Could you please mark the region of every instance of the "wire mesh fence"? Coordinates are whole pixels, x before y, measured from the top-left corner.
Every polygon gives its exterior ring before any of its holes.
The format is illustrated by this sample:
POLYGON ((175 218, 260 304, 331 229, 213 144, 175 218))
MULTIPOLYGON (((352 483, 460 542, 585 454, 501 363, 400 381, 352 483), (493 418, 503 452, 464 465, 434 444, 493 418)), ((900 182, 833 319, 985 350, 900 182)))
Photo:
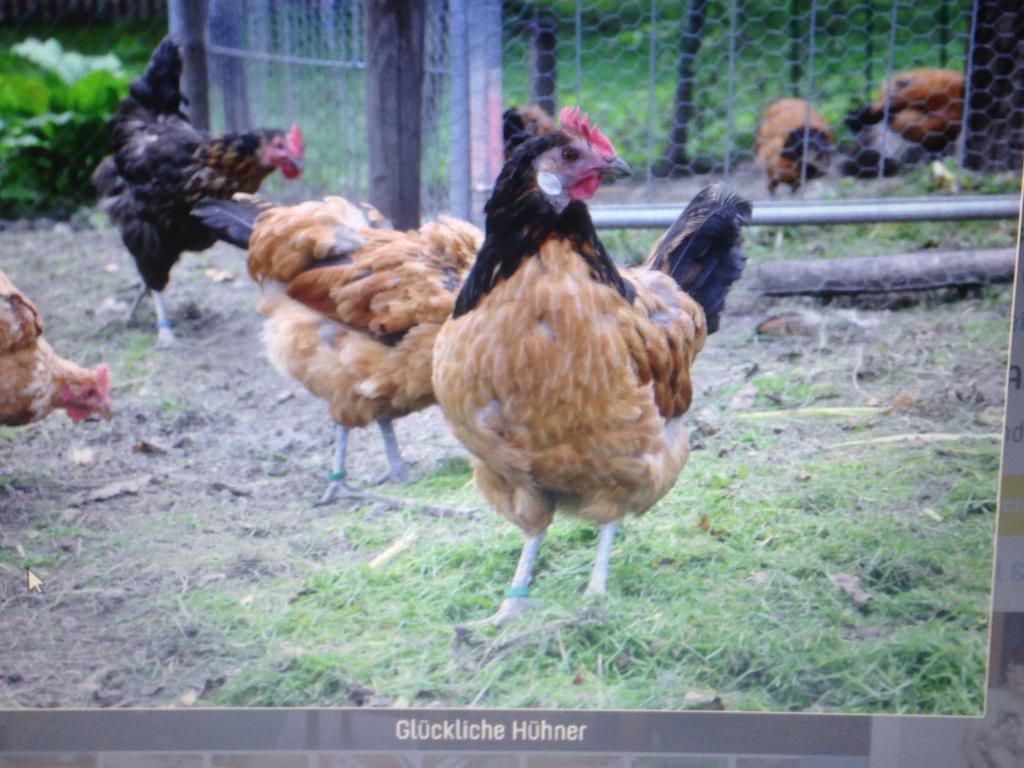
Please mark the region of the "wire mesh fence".
MULTIPOLYGON (((269 183, 268 189, 288 199, 329 192, 363 200, 367 197, 366 51, 366 7, 363 1, 329 0, 295 0, 283 4, 272 0, 211 0, 207 49, 210 65, 213 127, 217 130, 286 126, 297 120, 306 137, 306 170, 304 184, 269 183)), ((424 32, 425 70, 422 117, 423 149, 421 165, 423 208, 428 215, 448 209, 447 143, 448 9, 444 0, 427 0, 424 32)))
MULTIPOLYGON (((722 177, 751 198, 875 198, 940 193, 1010 191, 1013 182, 968 181, 963 169, 1019 176, 1024 140, 1024 13, 1018 0, 641 0, 425 0, 421 183, 424 213, 478 213, 501 163, 501 110, 508 105, 536 103, 554 114, 560 106, 578 104, 588 111, 634 168, 634 179, 602 193, 604 204, 650 204, 685 201, 698 186, 722 177), (945 158, 942 168, 931 168, 930 161, 945 158)), ((272 176, 266 191, 285 200, 330 192, 365 200, 369 188, 366 76, 367 0, 209 0, 206 34, 213 130, 303 125, 308 161, 304 183, 285 185, 272 176)), ((156 0, 63 4, 26 1, 0 4, 3 13, 15 13, 13 32, 76 21, 55 7, 96 14, 93 21, 125 15, 167 28, 165 4, 156 0)))
MULTIPOLYGON (((640 0, 582 0, 557 2, 505 2, 505 93, 509 103, 582 104, 593 114, 645 182, 639 196, 646 199, 672 193, 679 186, 656 181, 710 174, 727 177, 747 194, 759 197, 781 185, 802 189, 810 177, 827 176, 829 191, 875 195, 885 188, 838 184, 840 177, 894 176, 925 160, 957 154, 968 60, 971 50, 971 3, 967 0, 793 0, 783 3, 760 0, 693 0, 688 4, 640 0), (886 99, 878 92, 889 82, 886 99)), ((1019 153, 1019 126, 1014 144, 1009 140, 998 151, 1019 153)))
MULTIPOLYGON (((579 104, 592 114, 636 171, 633 180, 602 195, 605 202, 628 204, 682 201, 711 178, 723 178, 755 200, 792 191, 800 198, 863 197, 978 191, 962 184, 962 167, 991 171, 1019 168, 1022 139, 1024 56, 1015 29, 1004 29, 1013 6, 999 0, 805 0, 693 0, 687 4, 662 0, 430 0, 427 4, 423 195, 425 212, 464 208, 477 213, 502 158, 495 106, 536 103, 555 114, 560 106, 579 104), (979 44, 991 51, 1002 45, 1000 78, 971 76, 972 62, 979 62, 979 44), (972 150, 972 131, 961 131, 965 109, 974 104, 975 138, 989 136, 994 120, 1003 119, 997 144, 972 150), (1013 95, 998 111, 987 107, 1000 93, 1013 95), (916 170, 939 158, 949 158, 941 169, 916 170), (985 13, 995 17, 984 31, 985 13)), ((252 121, 277 124, 297 116, 316 132, 310 144, 310 186, 359 196, 365 194, 364 43, 365 5, 363 0, 277 3, 266 0, 213 0, 209 50, 215 73, 233 59, 246 71, 252 121), (245 24, 218 24, 219 15, 245 24)), ((219 113, 231 115, 230 98, 219 113)))

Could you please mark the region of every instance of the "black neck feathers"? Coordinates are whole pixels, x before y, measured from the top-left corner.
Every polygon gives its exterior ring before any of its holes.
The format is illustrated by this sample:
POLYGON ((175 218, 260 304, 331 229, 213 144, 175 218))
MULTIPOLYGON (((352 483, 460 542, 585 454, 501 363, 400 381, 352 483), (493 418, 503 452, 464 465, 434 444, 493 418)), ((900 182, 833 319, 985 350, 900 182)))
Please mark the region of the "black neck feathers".
POLYGON ((486 234, 485 241, 457 298, 452 317, 458 317, 472 310, 499 282, 513 276, 525 259, 536 256, 544 243, 552 239, 562 240, 588 263, 592 279, 612 286, 629 302, 633 301, 636 292, 624 280, 598 237, 586 205, 581 201, 573 201, 559 213, 537 185, 534 160, 549 149, 568 143, 570 139, 559 131, 523 143, 505 165, 495 185, 495 189, 485 208, 486 220, 486 234))

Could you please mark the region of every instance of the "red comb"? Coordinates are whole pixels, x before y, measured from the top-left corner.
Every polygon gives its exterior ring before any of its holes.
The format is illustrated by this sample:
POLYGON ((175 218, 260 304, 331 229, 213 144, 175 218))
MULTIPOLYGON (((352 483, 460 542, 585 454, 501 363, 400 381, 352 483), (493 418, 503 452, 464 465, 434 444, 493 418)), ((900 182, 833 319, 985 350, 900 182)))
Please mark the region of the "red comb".
POLYGON ((291 154, 298 157, 302 157, 304 153, 304 138, 301 130, 297 123, 294 123, 286 136, 286 146, 291 154))
POLYGON ((609 139, 595 126, 590 123, 588 116, 582 113, 579 107, 566 107, 561 110, 559 120, 561 126, 584 139, 604 156, 614 157, 617 153, 609 139))

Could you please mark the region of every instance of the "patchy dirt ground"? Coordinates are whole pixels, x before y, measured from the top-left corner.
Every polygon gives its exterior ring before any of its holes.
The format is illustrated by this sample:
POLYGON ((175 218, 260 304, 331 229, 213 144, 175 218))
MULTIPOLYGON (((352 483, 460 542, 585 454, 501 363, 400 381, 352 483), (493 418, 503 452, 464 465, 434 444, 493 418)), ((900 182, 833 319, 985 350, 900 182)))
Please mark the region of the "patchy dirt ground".
MULTIPOLYGON (((167 297, 183 348, 162 352, 151 350, 153 312, 148 302, 138 314, 145 325, 126 330, 122 319, 137 289, 134 266, 114 232, 72 231, 60 225, 54 230, 0 235, 0 266, 37 305, 44 317, 45 334, 58 352, 83 364, 110 363, 116 414, 112 422, 88 422, 76 428, 62 415, 0 437, 0 615, 5 638, 0 663, 0 706, 34 707, 147 705, 171 702, 191 683, 213 675, 218 667, 215 639, 202 635, 176 599, 192 587, 219 581, 238 584, 290 570, 298 559, 330 557, 332 547, 309 536, 310 520, 339 510, 313 506, 325 486, 335 431, 321 404, 301 387, 278 376, 263 356, 260 340, 261 319, 255 309, 260 290, 245 274, 244 254, 227 246, 188 256, 176 268, 167 297), (21 561, 30 562, 45 584, 43 595, 27 594, 21 561), (129 670, 146 667, 144 686, 129 670)), ((423 474, 460 449, 434 409, 404 419, 398 430, 403 451, 415 474, 423 474)), ((377 474, 387 467, 378 432, 360 430, 350 441, 349 469, 356 480, 377 474)))
MULTIPOLYGON (((183 599, 191 590, 219 584, 225 593, 242 596, 260 579, 277 577, 336 556, 336 543, 317 534, 318 520, 344 512, 346 501, 319 508, 334 432, 321 404, 296 384, 282 379, 267 363, 261 351, 257 286, 246 277, 243 254, 226 246, 185 258, 175 270, 167 296, 183 348, 153 352, 150 303, 140 314, 146 325, 125 330, 122 318, 137 289, 134 268, 114 232, 74 231, 60 225, 53 230, 0 234, 0 267, 34 300, 44 316, 47 337, 60 353, 87 365, 107 360, 114 372, 115 419, 74 426, 62 414, 25 429, 0 431, 0 619, 4 644, 0 659, 0 707, 111 707, 187 704, 218 684, 231 659, 220 632, 183 599), (26 591, 24 564, 45 581, 42 595, 26 591)), ((698 399, 718 381, 736 383, 733 408, 750 408, 740 384, 757 372, 789 365, 811 365, 817 380, 855 390, 891 376, 902 360, 934 356, 935 376, 914 379, 915 401, 928 415, 911 428, 998 432, 1002 413, 1004 356, 978 358, 978 344, 1004 346, 1009 310, 1008 287, 956 302, 911 305, 899 311, 831 308, 794 300, 772 308, 747 304, 745 314, 730 316, 698 362, 698 399), (797 307, 814 308, 811 334, 765 343, 753 329, 768 313, 797 307)), ((434 408, 400 421, 399 441, 416 477, 427 474, 451 457, 465 455, 434 408)), ((386 466, 378 432, 364 429, 352 438, 349 470, 356 479, 372 477, 386 466)), ((761 395, 798 406, 803 395, 784 389, 761 395)), ((895 382, 889 393, 866 395, 859 403, 884 403, 904 386, 895 382)))

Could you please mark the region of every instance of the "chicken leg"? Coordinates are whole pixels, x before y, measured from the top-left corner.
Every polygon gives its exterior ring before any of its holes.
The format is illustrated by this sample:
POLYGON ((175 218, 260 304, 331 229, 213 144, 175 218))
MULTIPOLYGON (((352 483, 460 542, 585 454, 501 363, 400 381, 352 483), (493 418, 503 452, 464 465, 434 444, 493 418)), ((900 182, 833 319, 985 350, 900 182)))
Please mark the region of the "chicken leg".
POLYGON ((529 587, 537 554, 545 536, 544 532, 527 537, 523 547, 512 582, 501 605, 496 613, 490 617, 473 624, 489 624, 495 626, 499 626, 505 622, 513 620, 535 608, 535 602, 529 598, 529 587))
POLYGON ((131 325, 141 303, 148 293, 152 293, 157 319, 157 341, 154 348, 163 349, 178 346, 178 342, 173 332, 172 325, 161 292, 150 289, 144 284, 132 304, 125 322, 126 326, 131 325))
POLYGON ((384 443, 389 467, 388 471, 376 479, 372 484, 377 485, 386 482, 397 484, 407 484, 410 480, 408 468, 401 454, 394 429, 392 420, 387 418, 379 418, 378 422, 384 443))
POLYGON ((135 315, 142 301, 149 291, 148 287, 143 283, 139 292, 133 302, 129 310, 129 312, 125 320, 125 326, 131 326, 135 315))
POLYGON ((348 429, 343 426, 338 426, 336 438, 336 452, 332 471, 327 474, 330 482, 320 502, 322 504, 328 503, 334 499, 340 490, 351 490, 346 482, 346 472, 345 467, 348 437, 348 429))
POLYGON ((165 349, 178 346, 178 342, 173 332, 172 326, 161 291, 151 290, 154 302, 157 319, 156 327, 157 329, 157 341, 155 347, 158 349, 165 349))
POLYGON ((619 525, 619 521, 613 521, 600 526, 597 552, 592 572, 584 595, 605 595, 612 547, 619 525))

